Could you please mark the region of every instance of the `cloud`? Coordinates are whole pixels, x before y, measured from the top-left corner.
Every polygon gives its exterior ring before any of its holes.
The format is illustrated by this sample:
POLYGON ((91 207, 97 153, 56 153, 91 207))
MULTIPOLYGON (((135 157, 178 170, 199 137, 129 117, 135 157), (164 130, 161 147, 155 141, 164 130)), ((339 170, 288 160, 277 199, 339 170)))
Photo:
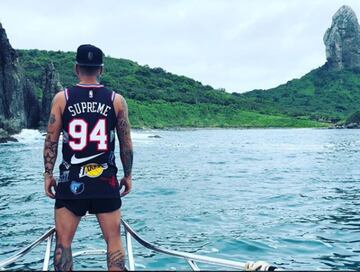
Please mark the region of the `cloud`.
POLYGON ((54 50, 75 51, 80 43, 93 43, 101 47, 107 55, 120 58, 127 58, 152 67, 162 67, 170 72, 188 76, 217 88, 225 88, 229 91, 248 91, 253 89, 274 87, 295 77, 300 77, 312 69, 325 63, 325 48, 322 41, 323 34, 330 25, 332 16, 341 5, 348 4, 360 15, 360 4, 359 0, 337 1, 316 0, 312 1, 288 0, 240 0, 186 0, 180 1, 154 0, 150 1, 144 0, 125 1, 111 0, 102 2, 87 0, 74 1, 64 0, 50 3, 44 0, 18 1, 1 0, 0 4, 1 20, 7 31, 10 41, 15 48, 33 48, 54 50))

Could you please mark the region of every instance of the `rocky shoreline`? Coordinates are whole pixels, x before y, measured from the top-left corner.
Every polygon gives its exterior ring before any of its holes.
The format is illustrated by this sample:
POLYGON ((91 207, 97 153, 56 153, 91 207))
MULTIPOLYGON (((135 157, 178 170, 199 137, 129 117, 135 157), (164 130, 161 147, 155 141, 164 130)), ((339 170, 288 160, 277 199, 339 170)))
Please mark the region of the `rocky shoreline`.
POLYGON ((14 142, 18 142, 18 140, 10 135, 9 134, 8 132, 3 129, 0 128, 0 143, 14 142))
POLYGON ((328 127, 331 129, 360 129, 360 124, 358 123, 351 123, 347 124, 335 124, 334 126, 328 127))

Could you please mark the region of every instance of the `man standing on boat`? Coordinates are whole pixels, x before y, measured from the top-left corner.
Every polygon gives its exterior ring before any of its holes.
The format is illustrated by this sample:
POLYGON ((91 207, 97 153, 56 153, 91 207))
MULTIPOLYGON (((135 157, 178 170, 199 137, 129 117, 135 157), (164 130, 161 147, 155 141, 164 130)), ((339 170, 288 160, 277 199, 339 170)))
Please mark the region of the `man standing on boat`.
POLYGON ((127 104, 123 97, 99 84, 98 77, 103 73, 103 54, 100 49, 92 45, 80 45, 77 51, 75 69, 79 84, 56 94, 53 100, 48 125, 44 148, 44 162, 45 192, 48 197, 56 199, 55 207, 56 245, 54 256, 54 266, 56 271, 71 271, 73 264, 72 259, 71 244, 81 217, 88 212, 96 215, 107 245, 107 265, 109 270, 124 270, 125 262, 125 255, 120 236, 121 208, 120 189, 125 188, 121 195, 124 196, 130 192, 132 185, 131 173, 132 171, 133 153, 127 104), (116 178, 117 170, 114 153, 115 143, 115 128, 118 136, 120 148, 120 156, 124 172, 124 176, 119 183, 116 178), (57 155, 58 143, 60 132, 63 132, 63 145, 62 150, 63 160, 60 166, 60 176, 57 184, 53 172, 57 155))

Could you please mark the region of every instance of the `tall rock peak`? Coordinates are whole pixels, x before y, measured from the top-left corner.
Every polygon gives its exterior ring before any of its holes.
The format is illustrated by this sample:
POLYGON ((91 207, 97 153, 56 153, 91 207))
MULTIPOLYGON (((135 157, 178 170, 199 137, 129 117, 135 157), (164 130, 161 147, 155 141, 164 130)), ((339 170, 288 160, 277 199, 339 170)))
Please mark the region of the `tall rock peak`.
POLYGON ((332 18, 332 25, 326 32, 324 36, 324 41, 326 48, 327 66, 331 69, 337 70, 346 69, 360 69, 360 27, 355 12, 348 6, 344 5, 336 12, 332 18))
POLYGON ((335 13, 333 17, 333 21, 347 24, 347 21, 352 23, 357 24, 358 22, 355 12, 352 9, 352 8, 346 5, 343 5, 343 6, 339 8, 339 10, 335 13))

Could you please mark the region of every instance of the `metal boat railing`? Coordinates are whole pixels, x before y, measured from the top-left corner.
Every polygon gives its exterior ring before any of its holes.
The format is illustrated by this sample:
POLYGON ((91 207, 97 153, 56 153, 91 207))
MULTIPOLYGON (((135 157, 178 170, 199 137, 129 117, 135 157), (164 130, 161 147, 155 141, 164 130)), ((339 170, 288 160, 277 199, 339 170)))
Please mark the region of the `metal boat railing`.
MULTIPOLYGON (((245 266, 245 263, 217 258, 204 256, 191 253, 183 252, 164 248, 153 244, 140 237, 130 226, 125 220, 122 220, 122 225, 124 226, 126 243, 127 259, 128 263, 127 266, 127 270, 132 271, 136 270, 134 257, 132 243, 132 238, 138 242, 139 244, 148 249, 156 252, 176 257, 185 260, 193 271, 201 271, 197 263, 203 263, 218 266, 224 268, 230 268, 240 270, 244 270, 245 266)), ((55 232, 55 227, 52 227, 34 242, 29 245, 8 258, 0 262, 0 269, 3 270, 7 266, 14 263, 28 253, 42 242, 46 240, 46 246, 43 263, 42 271, 48 271, 51 255, 51 250, 53 239, 55 232)), ((106 250, 99 249, 97 250, 86 250, 73 253, 73 257, 88 255, 101 255, 106 254, 106 250)), ((271 267, 272 271, 276 267, 271 267)))
POLYGON ((43 270, 45 271, 49 270, 47 269, 49 264, 51 247, 53 239, 53 236, 55 232, 55 227, 53 227, 50 229, 32 243, 26 247, 22 249, 10 257, 2 261, 0 261, 0 269, 2 270, 7 266, 16 262, 16 261, 24 256, 37 246, 42 242, 46 240, 47 240, 46 250, 45 253, 43 265, 43 270))

